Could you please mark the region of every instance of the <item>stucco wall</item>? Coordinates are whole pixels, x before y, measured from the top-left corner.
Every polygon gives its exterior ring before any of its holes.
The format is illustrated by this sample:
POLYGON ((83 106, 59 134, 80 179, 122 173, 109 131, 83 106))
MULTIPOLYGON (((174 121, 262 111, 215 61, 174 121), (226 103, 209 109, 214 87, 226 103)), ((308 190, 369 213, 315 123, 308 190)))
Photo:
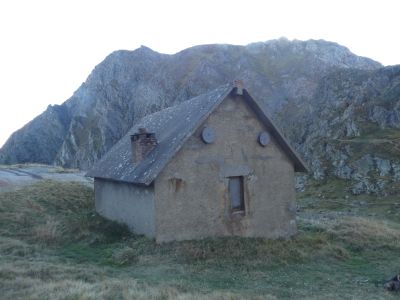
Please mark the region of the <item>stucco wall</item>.
POLYGON ((147 187, 143 187, 127 183, 116 182, 97 178, 96 177, 94 182, 95 194, 95 201, 96 211, 103 216, 112 220, 127 224, 131 230, 139 234, 144 234, 150 237, 155 237, 155 220, 154 197, 154 190, 153 186, 147 187))
POLYGON ((295 211, 294 167, 273 139, 266 148, 259 145, 257 139, 259 133, 266 130, 242 97, 226 98, 191 138, 185 144, 160 174, 155 182, 156 208, 156 241, 164 241, 203 238, 209 236, 218 236, 235 235, 253 237, 266 237, 271 238, 291 235, 296 232, 295 211), (244 176, 245 204, 246 208, 245 215, 231 213, 227 187, 228 189, 228 176, 244 176), (205 125, 215 129, 216 139, 213 144, 204 144, 199 136, 205 125))

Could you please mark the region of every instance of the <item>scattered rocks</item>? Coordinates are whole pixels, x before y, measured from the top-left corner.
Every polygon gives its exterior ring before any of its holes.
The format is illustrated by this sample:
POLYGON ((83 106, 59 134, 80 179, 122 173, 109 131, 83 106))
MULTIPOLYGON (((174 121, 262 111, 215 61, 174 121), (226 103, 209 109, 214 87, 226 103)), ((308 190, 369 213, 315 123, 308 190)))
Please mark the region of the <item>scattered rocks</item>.
POLYGON ((395 162, 392 162, 391 165, 392 166, 393 178, 396 181, 400 181, 400 164, 395 162))
POLYGON ((307 183, 308 179, 308 176, 306 175, 297 175, 299 176, 295 176, 295 187, 296 191, 300 192, 304 192, 305 191, 305 187, 307 183))
POLYGON ((390 291, 396 291, 396 292, 400 291, 400 275, 395 275, 395 276, 384 284, 385 289, 389 290, 390 291))
POLYGON ((375 161, 376 166, 380 176, 385 176, 389 175, 390 172, 392 168, 391 163, 390 161, 386 159, 382 159, 378 157, 375 157, 374 161, 375 161))

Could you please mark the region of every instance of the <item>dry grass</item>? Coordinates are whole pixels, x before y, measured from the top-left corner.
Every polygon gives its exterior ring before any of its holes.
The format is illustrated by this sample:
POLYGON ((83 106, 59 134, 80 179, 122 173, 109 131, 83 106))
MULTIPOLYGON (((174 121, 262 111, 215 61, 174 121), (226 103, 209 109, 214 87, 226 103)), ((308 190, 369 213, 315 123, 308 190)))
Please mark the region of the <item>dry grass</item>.
POLYGON ((112 237, 106 234, 113 230, 117 238, 128 233, 127 229, 115 223, 109 222, 100 217, 94 212, 93 201, 93 189, 76 182, 70 182, 64 183, 47 180, 38 183, 13 192, 5 193, 0 193, 0 235, 6 237, 15 237, 37 243, 50 244, 63 244, 86 239, 99 240, 112 237))
POLYGON ((2 299, 274 299, 278 298, 315 299, 387 299, 393 296, 382 288, 383 281, 394 274, 400 264, 399 251, 400 225, 395 222, 364 217, 306 218, 299 220, 299 233, 294 238, 274 240, 235 238, 219 238, 196 241, 175 242, 158 245, 152 240, 139 236, 130 235, 123 226, 105 220, 94 212, 92 190, 78 183, 65 183, 45 181, 11 193, 0 193, 0 294, 2 299))
MULTIPOLYGON (((16 280, 13 284, 13 288, 17 288, 19 292, 16 296, 14 291, 11 293, 13 297, 45 300, 72 299, 117 299, 158 300, 162 299, 169 300, 196 300, 194 299, 205 300, 230 300, 253 299, 277 299, 276 297, 267 295, 260 297, 254 296, 246 297, 228 292, 213 292, 205 294, 182 292, 175 288, 171 287, 150 287, 144 284, 140 284, 136 281, 127 279, 123 280, 110 279, 104 280, 100 280, 94 283, 90 283, 79 280, 69 280, 44 282, 37 279, 32 279, 28 280, 16 280), (32 289, 33 285, 36 288, 32 289)), ((7 299, 9 295, 6 293, 2 295, 7 299)))
POLYGON ((336 243, 339 241, 348 247, 350 247, 354 250, 366 250, 371 249, 375 250, 381 248, 400 249, 400 228, 399 224, 392 221, 371 218, 352 216, 346 216, 333 219, 311 220, 307 220, 306 225, 321 231, 329 235, 328 239, 336 243))
POLYGON ((48 171, 51 173, 61 173, 59 174, 68 173, 66 174, 71 173, 76 173, 80 171, 79 169, 74 169, 64 168, 60 166, 57 166, 52 168, 48 171))
POLYGON ((37 251, 38 247, 37 245, 27 243, 27 242, 18 239, 0 236, 0 255, 6 256, 9 257, 20 257, 31 256, 37 251))
POLYGON ((315 232, 305 235, 301 234, 290 239, 284 239, 270 240, 253 238, 251 239, 231 237, 225 238, 214 238, 195 241, 179 242, 174 245, 177 257, 182 261, 187 263, 196 262, 203 262, 214 263, 220 261, 224 261, 234 263, 239 265, 244 264, 257 263, 261 261, 265 264, 286 264, 303 262, 317 255, 336 250, 330 246, 330 242, 326 233, 320 232, 315 232))
POLYGON ((112 257, 112 261, 119 266, 130 265, 137 262, 139 258, 139 257, 136 251, 132 248, 128 246, 123 246, 125 247, 115 249, 113 252, 112 257))
POLYGON ((260 261, 269 264, 289 264, 306 262, 311 259, 327 257, 334 257, 341 260, 347 260, 351 255, 350 251, 363 251, 384 249, 400 251, 400 225, 392 221, 371 218, 342 216, 328 219, 308 219, 299 221, 299 233, 291 239, 279 239, 275 240, 232 238, 223 238, 207 239, 199 241, 187 241, 172 244, 177 257, 184 262, 205 262, 214 263, 218 261, 225 261, 237 264, 247 264, 260 261))
POLYGON ((381 247, 400 248, 400 227, 396 224, 392 222, 362 217, 347 217, 335 222, 328 230, 328 232, 334 235, 348 245, 352 245, 363 249, 370 248, 376 249, 381 247))
POLYGON ((39 241, 48 244, 56 243, 58 241, 63 237, 59 228, 61 223, 51 218, 49 218, 44 224, 40 224, 34 227, 33 230, 34 238, 39 241))

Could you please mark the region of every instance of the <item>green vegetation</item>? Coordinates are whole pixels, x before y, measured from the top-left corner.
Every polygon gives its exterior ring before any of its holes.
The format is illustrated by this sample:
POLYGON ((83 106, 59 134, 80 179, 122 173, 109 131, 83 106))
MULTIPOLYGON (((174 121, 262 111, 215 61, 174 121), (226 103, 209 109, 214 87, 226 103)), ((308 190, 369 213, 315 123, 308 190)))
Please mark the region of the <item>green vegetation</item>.
POLYGON ((352 181, 331 178, 325 182, 317 181, 311 181, 308 188, 305 192, 298 194, 298 205, 300 209, 300 214, 310 214, 313 216, 340 216, 344 215, 357 217, 372 218, 376 220, 391 221, 395 224, 400 224, 400 200, 398 196, 398 192, 400 187, 396 181, 391 184, 392 189, 396 191, 396 193, 390 193, 385 196, 369 195, 364 194, 355 196, 350 191, 352 185, 352 181))
POLYGON ((400 218, 395 214, 400 213, 395 197, 380 199, 370 196, 364 197, 347 194, 345 182, 312 183, 308 191, 299 195, 299 232, 294 238, 273 240, 237 238, 212 238, 199 241, 172 242, 158 245, 154 241, 144 237, 130 234, 124 226, 105 220, 95 213, 93 205, 93 191, 82 184, 43 181, 14 192, 0 193, 0 293, 3 299, 277 299, 285 298, 306 299, 388 299, 397 297, 382 288, 383 281, 398 272, 400 244, 400 218), (391 207, 393 212, 388 212, 387 207, 391 207), (382 203, 387 206, 381 210, 382 203))
POLYGON ((364 155, 372 153, 379 157, 394 160, 400 160, 400 132, 398 129, 388 128, 383 129, 378 127, 377 125, 370 122, 361 122, 360 126, 362 134, 361 136, 348 139, 339 139, 333 142, 337 144, 350 145, 354 155, 351 159, 356 160, 360 158, 364 155))

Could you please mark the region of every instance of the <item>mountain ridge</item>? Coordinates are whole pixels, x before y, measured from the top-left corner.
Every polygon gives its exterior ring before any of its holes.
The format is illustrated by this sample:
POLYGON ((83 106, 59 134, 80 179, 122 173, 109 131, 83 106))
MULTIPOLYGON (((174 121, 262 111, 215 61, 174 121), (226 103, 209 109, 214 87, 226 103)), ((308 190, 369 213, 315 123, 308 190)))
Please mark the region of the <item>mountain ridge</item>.
MULTIPOLYGON (((132 125, 145 115, 182 102, 238 78, 243 79, 250 92, 264 103, 271 116, 298 151, 304 156, 311 167, 315 178, 320 179, 330 173, 337 177, 338 172, 330 165, 338 163, 315 144, 315 140, 327 138, 339 139, 343 137, 352 138, 362 135, 364 130, 352 116, 359 116, 351 111, 363 96, 366 102, 376 101, 377 91, 382 91, 390 84, 395 85, 391 92, 397 104, 399 92, 396 87, 398 74, 396 67, 384 67, 379 63, 367 58, 356 56, 347 48, 336 43, 320 40, 292 41, 282 38, 277 40, 254 43, 244 46, 221 44, 200 45, 185 49, 175 54, 162 54, 144 46, 132 51, 124 50, 114 51, 95 67, 87 79, 75 92, 72 97, 59 106, 49 106, 47 110, 11 136, 0 151, 0 163, 36 162, 88 169, 124 135, 132 125), (320 115, 333 110, 343 122, 343 126, 337 125, 334 117, 328 114, 322 119, 320 115), (352 108, 343 110, 346 105, 352 108)), ((368 114, 374 117, 364 119, 371 124, 388 119, 386 126, 397 128, 396 114, 377 105, 368 114)))

